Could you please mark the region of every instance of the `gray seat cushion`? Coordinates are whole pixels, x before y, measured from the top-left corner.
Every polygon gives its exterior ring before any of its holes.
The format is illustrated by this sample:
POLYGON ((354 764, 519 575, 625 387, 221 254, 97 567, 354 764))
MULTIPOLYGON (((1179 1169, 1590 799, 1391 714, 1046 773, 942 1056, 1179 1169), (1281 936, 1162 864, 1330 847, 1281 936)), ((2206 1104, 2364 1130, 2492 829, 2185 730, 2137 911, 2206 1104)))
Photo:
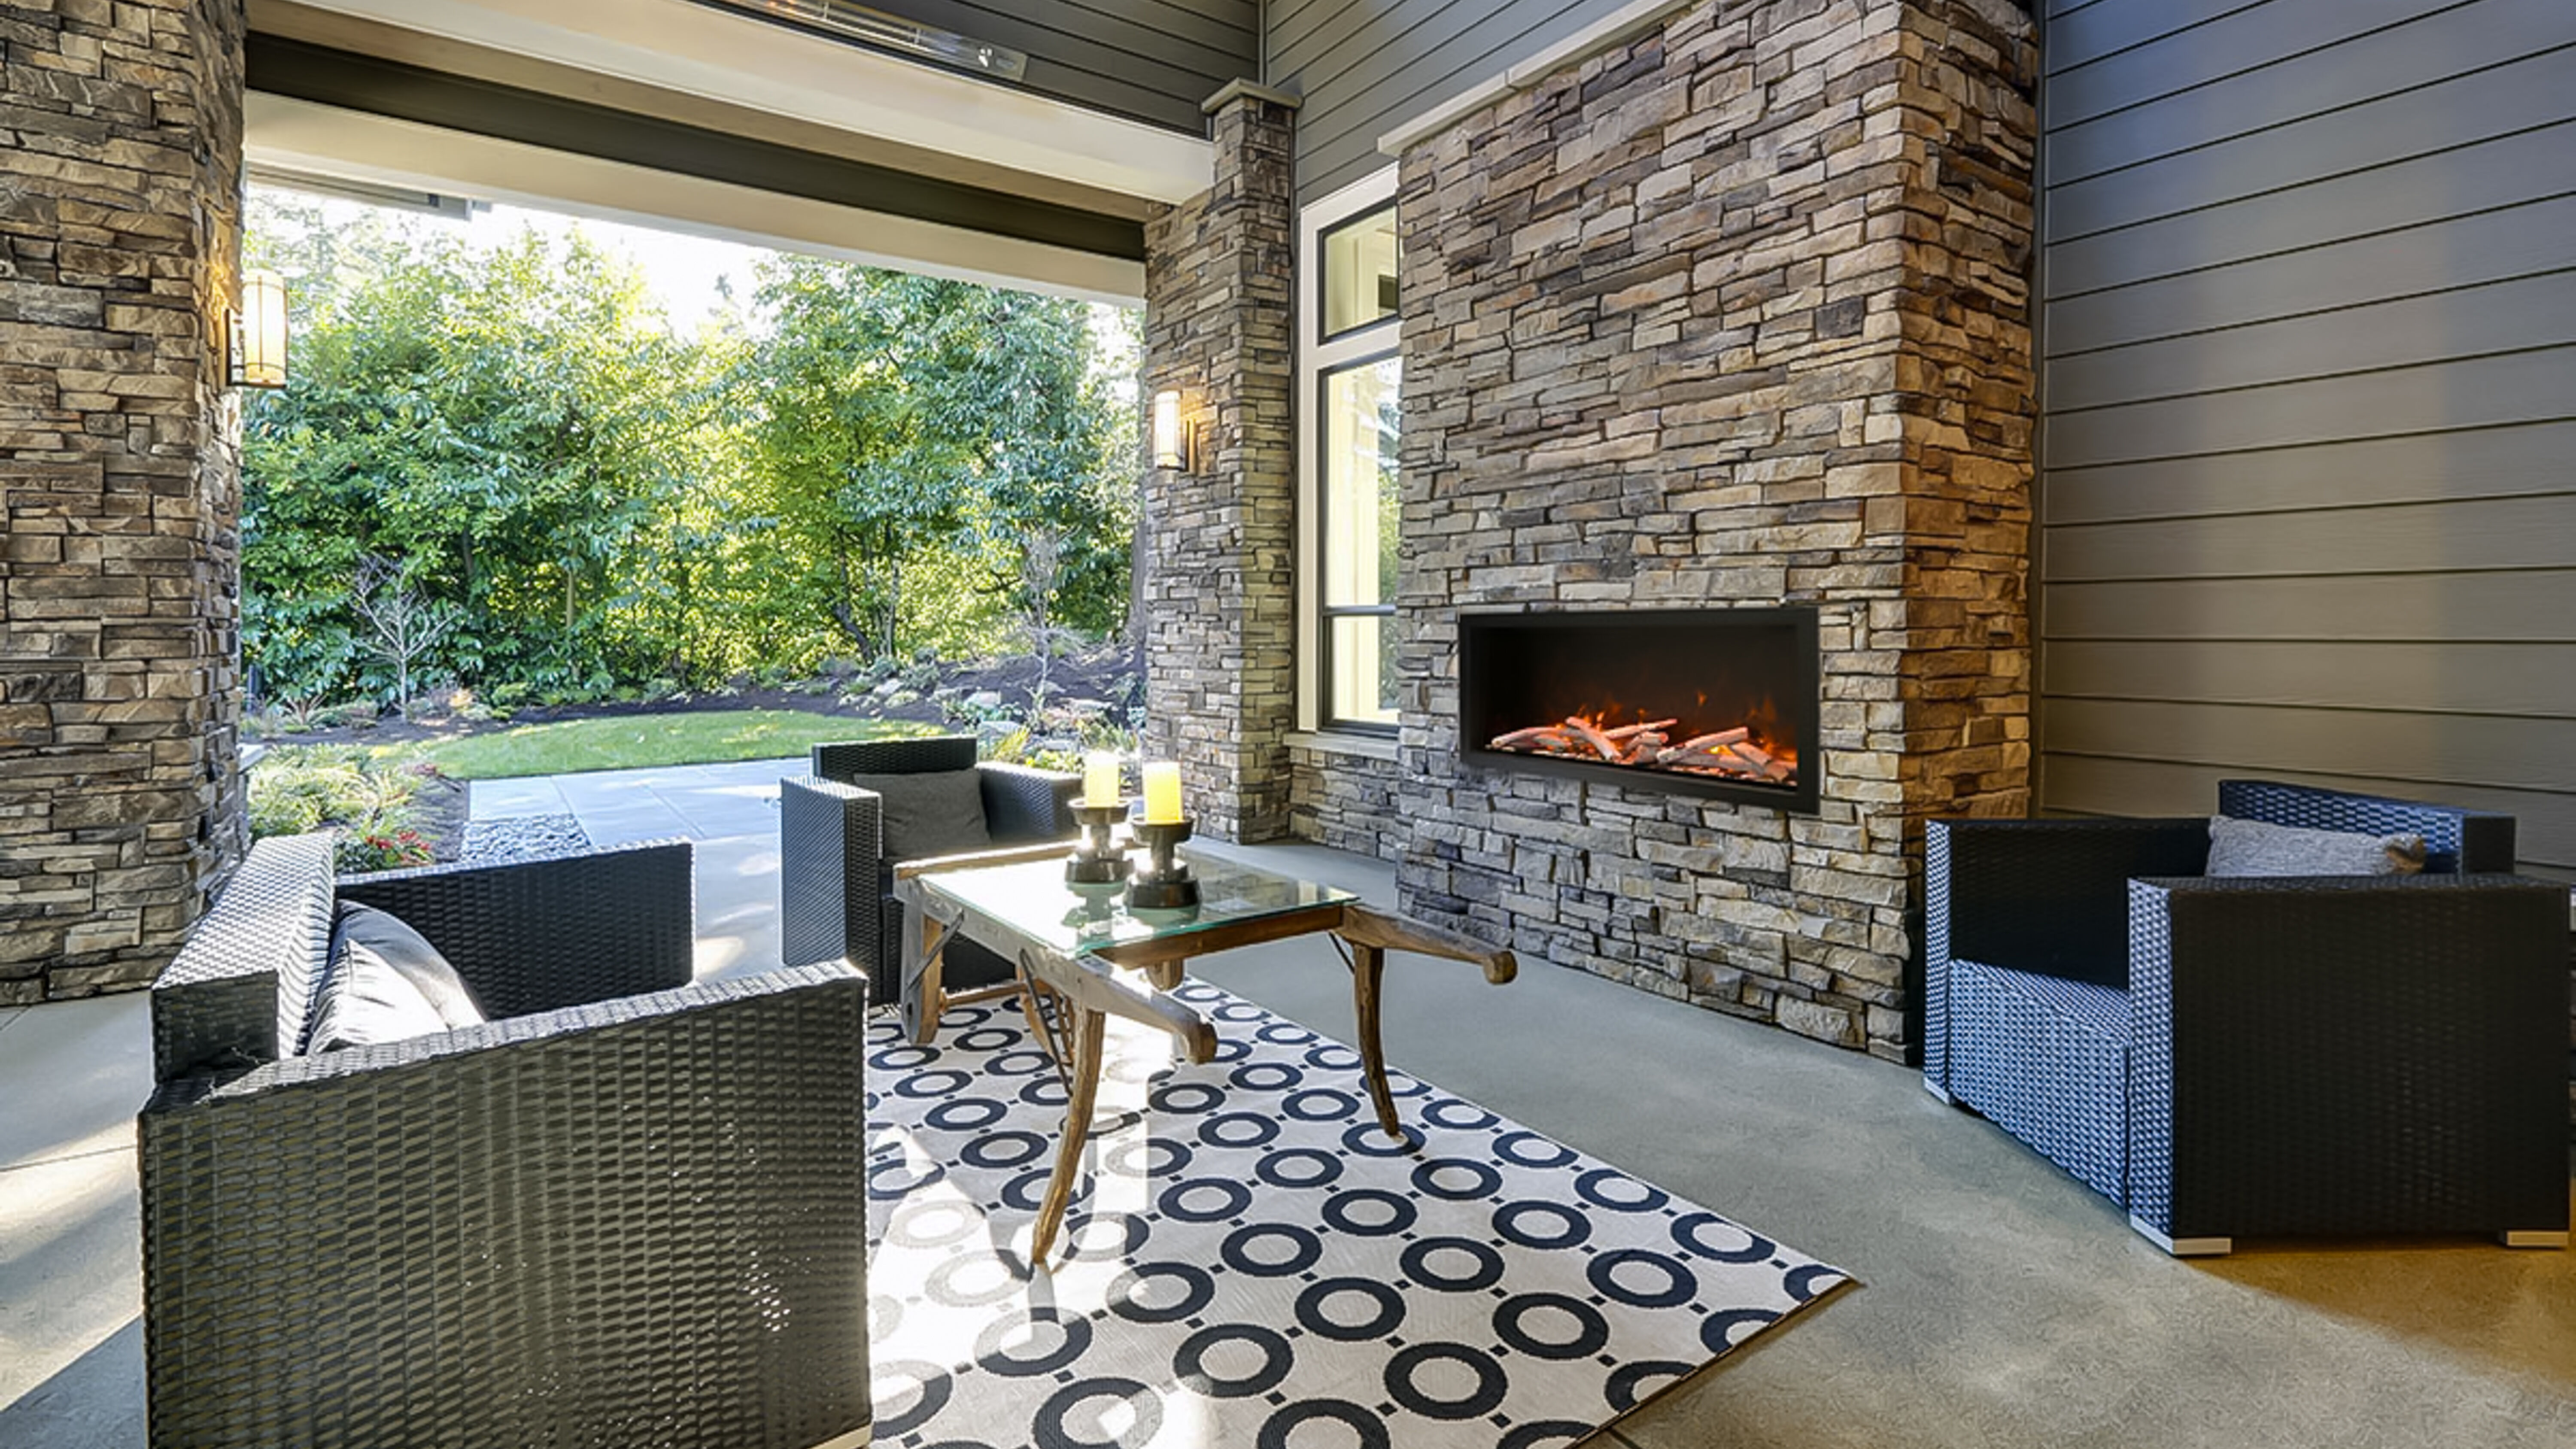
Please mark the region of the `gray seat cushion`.
POLYGON ((2213 877, 2275 877, 2415 874, 2423 869, 2427 850, 2422 835, 2409 833, 2371 834, 2278 825, 2223 816, 2212 817, 2210 831, 2211 845, 2206 874, 2213 877))
POLYGON ((482 1023, 488 1018, 466 983, 438 950, 397 917, 371 907, 342 901, 336 909, 331 956, 316 1001, 309 1038, 309 1051, 318 1052, 393 1042, 482 1023))
POLYGON ((910 861, 985 849, 991 845, 979 774, 970 769, 913 773, 852 775, 846 783, 880 795, 883 856, 888 861, 910 861))

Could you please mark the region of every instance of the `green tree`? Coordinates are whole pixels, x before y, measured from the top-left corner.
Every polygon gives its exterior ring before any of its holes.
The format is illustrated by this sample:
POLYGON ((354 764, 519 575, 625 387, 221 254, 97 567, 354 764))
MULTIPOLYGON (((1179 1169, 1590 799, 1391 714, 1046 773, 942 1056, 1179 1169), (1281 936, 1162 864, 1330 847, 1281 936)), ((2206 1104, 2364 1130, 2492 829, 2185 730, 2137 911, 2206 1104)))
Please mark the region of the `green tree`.
POLYGON ((531 231, 484 255, 434 231, 387 232, 320 258, 316 243, 290 226, 281 252, 327 272, 300 278, 296 368, 289 389, 256 403, 245 431, 245 646, 280 694, 386 690, 391 683, 361 645, 347 586, 362 556, 390 560, 388 586, 455 607, 461 616, 424 663, 468 680, 503 678, 562 688, 602 688, 622 677, 656 672, 682 652, 650 535, 667 524, 704 460, 692 433, 714 406, 717 377, 695 347, 672 337, 633 271, 579 237, 554 243, 531 231))
POLYGON ((688 337, 675 332, 633 269, 583 236, 526 229, 497 247, 472 248, 449 223, 256 191, 249 210, 249 258, 290 278, 296 344, 291 386, 252 401, 245 430, 244 649, 269 697, 391 696, 444 680, 578 698, 659 681, 704 685, 742 674, 808 670, 832 654, 988 653, 1071 627, 1114 631, 1124 616, 1134 470, 1118 444, 1132 427, 1133 325, 1111 309, 796 257, 764 263, 753 304, 688 337), (439 627, 405 634, 398 648, 352 594, 363 565, 375 600, 400 600, 439 627))
POLYGON ((1131 424, 1117 385, 1133 368, 1103 371, 1089 306, 1076 302, 798 257, 766 270, 759 295, 774 327, 747 370, 746 387, 758 399, 760 465, 772 514, 808 554, 802 589, 820 613, 871 654, 955 641, 960 623, 989 643, 1019 627, 1043 637, 1060 622, 1113 630, 1124 617, 1134 472, 1115 444, 1131 424))

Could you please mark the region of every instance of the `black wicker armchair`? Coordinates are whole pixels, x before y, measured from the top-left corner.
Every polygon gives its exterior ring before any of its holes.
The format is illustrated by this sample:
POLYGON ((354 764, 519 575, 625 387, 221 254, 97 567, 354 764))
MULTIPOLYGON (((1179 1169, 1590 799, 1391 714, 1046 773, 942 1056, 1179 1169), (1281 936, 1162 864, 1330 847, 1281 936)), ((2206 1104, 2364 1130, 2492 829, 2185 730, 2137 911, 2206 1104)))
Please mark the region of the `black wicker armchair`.
POLYGON ((2236 1237, 2474 1232, 2526 1246, 2566 1246, 2569 1218, 2563 1075, 2567 1002, 2565 888, 2513 877, 2512 818, 2259 781, 2222 783, 2220 813, 2243 819, 2364 833, 2420 832, 2429 848, 2423 876, 2208 878, 2209 819, 1934 821, 1927 832, 1926 1084, 1936 1095, 1979 1112, 2127 1210, 2132 1226, 2173 1253, 2226 1253, 2236 1237))
MULTIPOLYGON (((869 975, 874 1002, 903 1001, 908 1027, 918 1029, 922 1004, 907 994, 902 974, 903 907, 894 895, 895 865, 915 853, 885 838, 878 794, 853 782, 881 776, 974 772, 989 844, 997 849, 1073 839, 1077 829, 1070 807, 1082 787, 1080 776, 977 759, 976 741, 968 735, 817 745, 811 751, 811 775, 782 780, 780 808, 783 953, 789 963, 846 957, 869 975)), ((969 990, 1004 983, 1014 975, 1011 965, 972 942, 956 940, 944 951, 943 979, 949 986, 969 990)))
POLYGON ((333 880, 327 837, 262 840, 151 994, 158 1089, 139 1117, 150 1442, 156 1446, 660 1445, 779 1449, 866 1442, 870 1419, 865 1280, 864 981, 843 963, 692 986, 691 848, 674 843, 483 868, 436 868, 333 880), (487 1024, 343 1051, 301 1052, 337 899, 369 903, 403 918, 443 953, 492 1018, 487 1024))

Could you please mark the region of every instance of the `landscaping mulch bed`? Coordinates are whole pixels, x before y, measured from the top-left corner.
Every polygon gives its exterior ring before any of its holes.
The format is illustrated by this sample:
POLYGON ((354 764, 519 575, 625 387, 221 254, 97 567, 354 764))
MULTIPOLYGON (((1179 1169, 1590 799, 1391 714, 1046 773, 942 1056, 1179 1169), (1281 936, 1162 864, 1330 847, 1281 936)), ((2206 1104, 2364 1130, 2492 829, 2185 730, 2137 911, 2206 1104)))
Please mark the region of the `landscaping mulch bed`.
MULTIPOLYGON (((558 721, 766 708, 852 718, 905 720, 938 724, 949 718, 941 700, 928 691, 897 705, 871 692, 856 680, 840 683, 818 679, 802 687, 737 687, 654 701, 520 707, 505 719, 475 719, 444 713, 438 704, 424 698, 410 719, 394 717, 266 737, 268 743, 284 746, 336 743, 381 744, 445 740, 558 721)), ((1048 695, 1055 704, 1087 699, 1124 707, 1142 670, 1137 652, 1117 645, 1060 656, 1048 672, 1048 695)), ((942 665, 936 690, 999 696, 1004 712, 1027 711, 1038 674, 1036 658, 1020 656, 942 665)))

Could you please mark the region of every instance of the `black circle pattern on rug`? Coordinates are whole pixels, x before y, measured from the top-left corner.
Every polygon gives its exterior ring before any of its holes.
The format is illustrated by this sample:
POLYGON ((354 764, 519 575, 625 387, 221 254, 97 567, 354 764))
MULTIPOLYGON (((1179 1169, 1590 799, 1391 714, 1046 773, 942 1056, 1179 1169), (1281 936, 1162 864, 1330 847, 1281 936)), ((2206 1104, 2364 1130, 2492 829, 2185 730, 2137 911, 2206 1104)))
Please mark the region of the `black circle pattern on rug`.
POLYGON ((1164 1449, 1213 1443, 1280 1449, 1560 1449, 1847 1282, 1846 1275, 1468 1101, 1392 1071, 1401 1136, 1385 1133, 1350 1047, 1199 982, 1172 992, 1214 1022, 1222 1050, 1207 1065, 1178 1064, 1164 1035, 1112 1021, 1099 1100, 1066 1223, 1044 1272, 1027 1263, 1032 1223, 1050 1176, 1067 1093, 1014 1003, 956 1009, 931 1047, 910 1046, 889 1019, 869 1030, 869 1286, 877 1444, 892 1449, 1164 1449))

